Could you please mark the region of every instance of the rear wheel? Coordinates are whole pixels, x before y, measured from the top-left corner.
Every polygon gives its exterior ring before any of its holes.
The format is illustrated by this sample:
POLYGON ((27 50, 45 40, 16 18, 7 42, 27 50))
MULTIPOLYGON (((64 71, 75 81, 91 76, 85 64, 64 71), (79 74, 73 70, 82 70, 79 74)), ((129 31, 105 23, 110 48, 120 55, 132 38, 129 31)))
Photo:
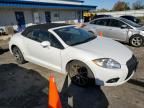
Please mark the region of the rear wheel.
POLYGON ((143 45, 144 41, 143 37, 140 35, 135 35, 131 37, 130 40, 130 44, 135 47, 139 47, 143 45))
POLYGON ((19 48, 15 46, 15 47, 12 48, 12 51, 16 61, 18 62, 16 63, 23 64, 26 62, 19 48))
POLYGON ((94 84, 94 77, 87 65, 86 65, 83 63, 79 61, 72 61, 68 66, 68 74, 71 79, 71 81, 77 85, 85 87, 86 86, 89 84, 94 84), (90 79, 90 76, 92 76, 92 79, 90 79))

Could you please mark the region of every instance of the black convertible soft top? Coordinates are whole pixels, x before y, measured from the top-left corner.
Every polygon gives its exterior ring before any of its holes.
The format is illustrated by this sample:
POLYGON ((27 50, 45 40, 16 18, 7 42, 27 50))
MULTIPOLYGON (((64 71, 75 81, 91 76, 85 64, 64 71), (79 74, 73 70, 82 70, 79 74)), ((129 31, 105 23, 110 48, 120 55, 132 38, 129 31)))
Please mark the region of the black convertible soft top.
POLYGON ((71 24, 59 23, 46 23, 48 24, 43 24, 33 25, 26 28, 22 33, 22 35, 26 36, 28 33, 34 30, 40 29, 38 30, 43 30, 47 31, 49 29, 57 27, 70 25, 71 24))

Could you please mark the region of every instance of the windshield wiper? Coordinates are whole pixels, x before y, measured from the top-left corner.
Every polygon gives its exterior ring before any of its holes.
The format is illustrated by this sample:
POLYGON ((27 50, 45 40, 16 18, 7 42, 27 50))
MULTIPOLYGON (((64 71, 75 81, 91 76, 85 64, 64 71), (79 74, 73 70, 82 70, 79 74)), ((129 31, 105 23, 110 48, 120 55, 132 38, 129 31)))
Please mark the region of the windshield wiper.
POLYGON ((71 46, 74 46, 80 44, 85 43, 92 40, 96 38, 96 36, 94 36, 92 37, 87 39, 83 41, 72 44, 71 46))

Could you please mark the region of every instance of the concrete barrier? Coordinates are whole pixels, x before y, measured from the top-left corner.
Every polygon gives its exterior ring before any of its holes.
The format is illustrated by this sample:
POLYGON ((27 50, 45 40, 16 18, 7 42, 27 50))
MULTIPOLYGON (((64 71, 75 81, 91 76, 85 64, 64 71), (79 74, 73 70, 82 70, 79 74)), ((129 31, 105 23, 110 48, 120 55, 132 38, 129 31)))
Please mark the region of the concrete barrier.
POLYGON ((142 10, 134 10, 120 11, 106 12, 98 12, 97 15, 106 14, 107 15, 111 15, 115 17, 118 17, 124 15, 131 15, 137 17, 143 17, 144 15, 144 9, 140 9, 142 10))

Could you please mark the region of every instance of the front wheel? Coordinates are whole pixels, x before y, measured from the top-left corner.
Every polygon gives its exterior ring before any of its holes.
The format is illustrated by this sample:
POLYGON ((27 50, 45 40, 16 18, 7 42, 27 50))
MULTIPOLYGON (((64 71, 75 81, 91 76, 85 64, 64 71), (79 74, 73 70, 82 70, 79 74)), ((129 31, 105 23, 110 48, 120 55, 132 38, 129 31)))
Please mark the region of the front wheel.
POLYGON ((14 56, 16 61, 18 62, 16 63, 23 64, 25 63, 25 60, 19 48, 18 47, 14 47, 12 50, 14 56))
POLYGON ((139 35, 135 35, 131 37, 130 40, 130 44, 135 47, 141 47, 143 45, 144 41, 143 37, 139 35))
POLYGON ((72 82, 77 85, 84 87, 91 83, 92 84, 94 84, 94 77, 92 73, 88 67, 88 66, 83 63, 79 61, 74 61, 70 63, 68 67, 68 74, 71 79, 72 82), (92 79, 89 77, 92 76, 92 79))

